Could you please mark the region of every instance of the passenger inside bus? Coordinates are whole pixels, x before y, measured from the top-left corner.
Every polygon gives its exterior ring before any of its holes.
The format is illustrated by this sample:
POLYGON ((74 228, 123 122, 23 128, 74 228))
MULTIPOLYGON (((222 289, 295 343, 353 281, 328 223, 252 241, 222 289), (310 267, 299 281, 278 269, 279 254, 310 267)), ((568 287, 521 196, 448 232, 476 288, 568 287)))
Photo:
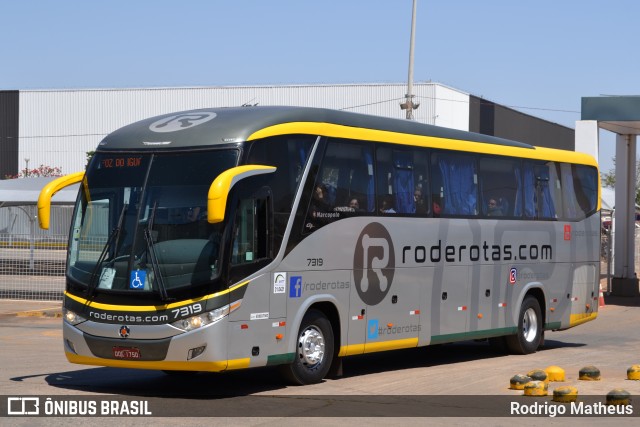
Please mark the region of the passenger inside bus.
POLYGON ((432 194, 432 208, 433 216, 436 217, 440 217, 442 209, 442 200, 439 194, 432 194))
POLYGON ((389 214, 393 214, 397 213, 393 206, 393 197, 390 195, 385 195, 381 197, 380 206, 380 212, 382 213, 389 214))
POLYGON ((417 187, 414 192, 414 196, 415 212, 418 214, 422 214, 427 212, 427 205, 423 197, 421 188, 417 187))
POLYGON ((334 207, 332 211, 340 213, 339 217, 346 217, 357 212, 360 212, 359 201, 357 198, 349 198, 347 202, 342 205, 334 207))
POLYGON ((330 205, 328 201, 328 195, 326 186, 322 184, 319 184, 315 186, 312 202, 312 213, 313 217, 318 216, 313 213, 322 212, 327 212, 331 210, 330 205))
POLYGON ((186 221, 189 222, 193 222, 198 221, 201 217, 200 213, 204 210, 199 206, 195 206, 197 207, 189 208, 186 215, 186 221))
POLYGON ((317 184, 314 189, 309 211, 309 216, 306 228, 310 230, 321 227, 334 220, 339 214, 333 212, 333 209, 328 200, 327 186, 323 184, 317 184))
POLYGON ((503 216, 504 214, 501 203, 500 202, 501 198, 491 197, 493 198, 489 198, 487 205, 487 216, 503 216))

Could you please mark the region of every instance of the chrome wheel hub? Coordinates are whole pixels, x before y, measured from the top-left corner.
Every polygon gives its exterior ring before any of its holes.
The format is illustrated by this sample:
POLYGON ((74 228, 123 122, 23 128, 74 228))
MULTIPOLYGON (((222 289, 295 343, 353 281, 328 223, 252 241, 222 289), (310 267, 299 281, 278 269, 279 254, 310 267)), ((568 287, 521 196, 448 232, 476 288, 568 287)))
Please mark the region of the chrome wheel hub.
POLYGON ((538 327, 537 316, 535 310, 530 308, 525 311, 523 318, 523 336, 527 342, 533 342, 538 332, 538 327))
POLYGON ((309 366, 315 366, 323 361, 325 350, 325 340, 320 330, 313 326, 310 326, 301 333, 298 342, 298 356, 303 364, 309 366))

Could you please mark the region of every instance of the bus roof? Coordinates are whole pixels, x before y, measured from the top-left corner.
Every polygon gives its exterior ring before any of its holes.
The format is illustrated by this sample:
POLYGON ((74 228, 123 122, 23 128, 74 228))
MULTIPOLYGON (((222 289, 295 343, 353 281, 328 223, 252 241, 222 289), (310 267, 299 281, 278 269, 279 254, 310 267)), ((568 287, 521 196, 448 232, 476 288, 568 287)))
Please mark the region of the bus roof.
POLYGON ((397 133, 461 140, 524 148, 534 148, 527 144, 490 136, 403 120, 321 108, 268 106, 256 107, 216 108, 184 111, 148 118, 123 127, 106 136, 100 143, 99 150, 123 149, 176 148, 196 147, 247 141, 255 133, 270 127, 290 123, 326 123, 349 127, 372 129, 397 133))
POLYGON ((268 136, 291 134, 305 134, 358 139, 360 137, 374 141, 407 143, 413 145, 424 145, 425 137, 432 138, 428 145, 456 149, 449 142, 460 141, 459 150, 480 152, 554 160, 567 160, 596 166, 595 160, 589 155, 569 151, 538 147, 515 141, 481 134, 419 123, 412 121, 320 108, 276 106, 259 106, 255 107, 215 108, 184 111, 148 118, 121 128, 106 136, 99 145, 98 151, 123 150, 168 149, 193 148, 245 142, 268 136), (397 134, 409 136, 397 142, 397 134), (431 145, 441 139, 441 144, 431 145))

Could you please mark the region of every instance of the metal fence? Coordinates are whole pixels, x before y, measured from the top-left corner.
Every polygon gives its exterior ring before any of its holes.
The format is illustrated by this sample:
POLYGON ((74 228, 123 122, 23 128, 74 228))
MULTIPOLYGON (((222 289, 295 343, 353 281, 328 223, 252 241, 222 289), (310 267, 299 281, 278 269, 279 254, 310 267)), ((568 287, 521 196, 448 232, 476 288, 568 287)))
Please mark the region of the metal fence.
MULTIPOLYGON (((601 290, 607 292, 611 292, 612 289, 611 282, 614 272, 613 259, 615 255, 615 233, 610 229, 602 232, 601 237, 601 248, 600 252, 601 258, 601 290)), ((640 229, 636 227, 635 234, 634 271, 637 272, 640 267, 640 229)))
POLYGON ((43 230, 38 227, 36 217, 37 209, 33 205, 0 207, 0 298, 7 299, 61 300, 64 289, 65 260, 69 227, 73 206, 52 206, 50 230, 43 230))

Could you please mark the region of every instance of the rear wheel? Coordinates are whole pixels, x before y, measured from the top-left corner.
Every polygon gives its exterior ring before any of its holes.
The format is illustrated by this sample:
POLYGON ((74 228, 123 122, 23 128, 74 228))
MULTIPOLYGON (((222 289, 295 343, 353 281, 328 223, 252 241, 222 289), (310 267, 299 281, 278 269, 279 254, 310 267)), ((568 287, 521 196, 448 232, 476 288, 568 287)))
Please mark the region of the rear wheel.
POLYGON ((330 322, 322 312, 312 309, 306 313, 301 323, 297 338, 295 357, 293 363, 283 366, 282 370, 285 377, 291 382, 298 385, 312 384, 320 382, 327 374, 331 366, 334 350, 334 336, 332 326, 330 322))
POLYGON ((505 339, 507 346, 512 353, 519 354, 527 354, 534 353, 542 343, 543 332, 542 315, 540 305, 537 299, 530 295, 525 297, 521 306, 518 319, 517 331, 516 335, 508 336, 505 339))

